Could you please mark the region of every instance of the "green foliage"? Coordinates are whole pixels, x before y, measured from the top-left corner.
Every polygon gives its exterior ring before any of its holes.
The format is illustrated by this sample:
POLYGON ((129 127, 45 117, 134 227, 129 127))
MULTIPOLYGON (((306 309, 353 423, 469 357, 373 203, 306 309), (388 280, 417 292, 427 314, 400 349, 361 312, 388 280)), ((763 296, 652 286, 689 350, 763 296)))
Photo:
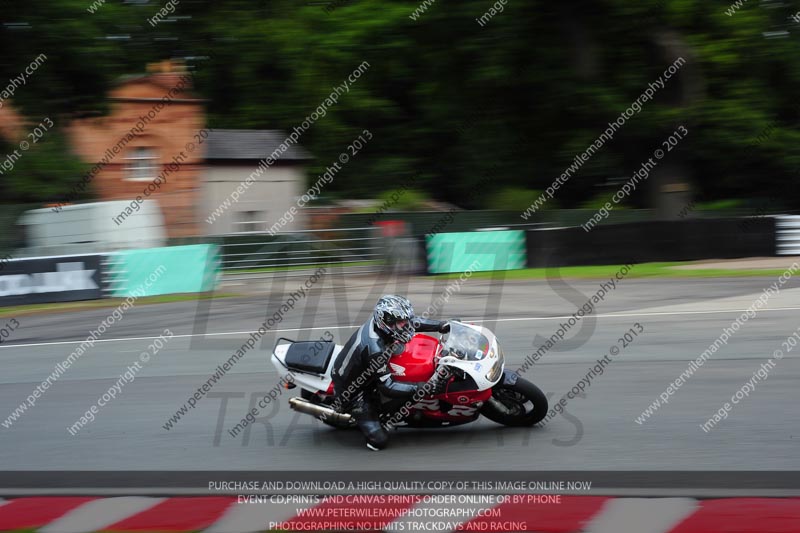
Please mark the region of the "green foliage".
POLYGON ((695 209, 705 211, 735 209, 745 207, 745 201, 740 199, 727 199, 725 200, 720 200, 708 202, 701 202, 697 203, 695 209))
MULTIPOLYGON (((519 212, 524 211, 538 199, 543 192, 539 190, 534 190, 516 187, 506 187, 495 193, 490 195, 486 207, 489 209, 505 211, 514 211, 519 212)), ((557 208, 557 204, 554 200, 548 200, 540 210, 544 210, 557 208)))
MULTIPOLYGON (((782 195, 791 209, 800 207, 796 173, 800 166, 800 111, 795 96, 800 90, 799 24, 791 23, 792 6, 749 0, 732 17, 725 14, 732 0, 662 0, 640 3, 623 0, 561 2, 512 1, 483 28, 475 22, 492 4, 484 0, 436 1, 414 21, 410 17, 420 0, 347 1, 327 13, 323 5, 285 0, 180 1, 174 19, 152 27, 147 21, 165 3, 107 1, 94 13, 86 12, 91 0, 51 0, 47 2, 6 2, 0 34, 0 81, 14 78, 41 52, 48 60, 12 99, 30 117, 106 112, 105 94, 119 76, 144 72, 147 62, 181 57, 196 74, 197 93, 208 100, 208 120, 211 127, 289 129, 299 125, 364 60, 371 66, 301 138, 300 142, 316 157, 309 174, 311 182, 366 128, 375 136, 344 167, 327 192, 343 197, 370 198, 415 174, 420 176, 415 186, 435 198, 467 207, 494 205, 526 207, 535 190, 543 190, 680 55, 688 63, 580 169, 546 206, 582 206, 609 177, 629 175, 677 125, 686 125, 690 136, 668 155, 691 169, 693 184, 703 198, 741 198, 782 195), (474 198, 474 186, 490 175, 493 185, 474 198), (767 125, 776 124, 767 138, 754 144, 767 125), (513 191, 486 202, 493 191, 513 191)), ((51 200, 62 190, 59 177, 52 184, 41 179, 46 166, 53 172, 65 156, 54 154, 56 163, 43 165, 30 186, 16 179, 13 188, 22 199, 51 200)))
POLYGON ((429 201, 427 194, 421 191, 413 189, 396 189, 387 191, 381 194, 379 198, 381 201, 378 206, 388 205, 388 210, 399 211, 409 211, 423 209, 425 202, 429 201))
MULTIPOLYGON (((588 200, 581 203, 580 208, 583 209, 589 209, 596 210, 604 207, 607 202, 611 204, 611 198, 613 193, 609 194, 603 194, 597 195, 588 200)), ((614 204, 611 205, 615 205, 615 209, 617 206, 614 204)))
MULTIPOLYGON (((14 157, 19 156, 13 164, 13 168, 2 176, 3 180, 0 184, 4 201, 11 203, 39 202, 49 200, 56 201, 65 197, 88 170, 90 166, 81 162, 69 149, 64 134, 55 129, 45 133, 40 140, 23 151, 19 146, 6 143, 0 144, 0 158, 8 154, 14 157)), ((84 198, 89 193, 84 192, 84 198)), ((26 142, 30 142, 30 136, 26 142)))
POLYGON ((586 209, 597 210, 604 207, 607 202, 612 206, 615 211, 623 210, 629 208, 628 204, 629 202, 628 198, 622 199, 619 204, 613 202, 612 197, 616 194, 617 190, 599 194, 586 201, 582 202, 580 206, 581 209, 586 209))

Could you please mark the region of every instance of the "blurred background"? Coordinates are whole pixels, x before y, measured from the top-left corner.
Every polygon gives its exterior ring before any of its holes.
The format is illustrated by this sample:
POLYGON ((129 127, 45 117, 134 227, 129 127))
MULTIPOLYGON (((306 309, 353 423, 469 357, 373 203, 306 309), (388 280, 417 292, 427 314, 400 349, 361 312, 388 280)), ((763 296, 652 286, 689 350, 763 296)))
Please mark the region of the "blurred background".
POLYGON ((527 266, 772 255, 780 253, 780 231, 771 215, 791 215, 800 205, 796 184, 800 167, 797 88, 800 84, 800 5, 773 0, 632 2, 623 0, 552 2, 508 0, 418 1, 207 2, 192 0, 53 0, 41 6, 7 1, 0 16, 0 70, 1 252, 16 257, 107 251, 180 244, 219 244, 225 270, 344 261, 360 267, 390 256, 415 271, 424 270, 425 234, 500 228, 526 230, 527 266), (664 159, 590 231, 580 230, 661 145, 664 159), (567 170, 567 180, 534 211, 530 206, 567 170), (617 120, 617 126, 597 145, 596 141, 617 120), (253 183, 234 192, 254 171, 253 183), (626 254, 611 253, 624 242, 626 254), (295 131, 294 141, 280 146, 295 131))
MULTIPOLYGON (((279 380, 265 356, 279 334, 312 341, 327 331, 342 345, 384 292, 408 295, 419 312, 437 301, 433 317, 478 320, 503 338, 507 370, 517 369, 607 282, 617 291, 531 371, 552 401, 563 397, 631 327, 646 327, 647 333, 565 416, 543 431, 497 431, 485 425, 451 439, 415 432, 395 449, 414 457, 420 470, 467 469, 771 470, 798 470, 796 400, 800 366, 789 356, 775 376, 711 436, 699 428, 797 328, 797 283, 789 284, 731 345, 645 428, 640 427, 652 401, 768 288, 796 273, 800 251, 800 1, 760 0, 225 0, 0 0, 0 314, 10 317, 0 331, 5 372, 0 393, 7 440, 0 461, 8 469, 174 470, 207 469, 387 470, 386 455, 365 457, 357 434, 337 440, 321 424, 301 427, 284 398, 251 429, 234 441, 226 433, 279 380), (201 406, 171 431, 182 403, 305 281, 324 266, 327 273, 299 309, 268 334, 201 406), (65 432, 167 325, 177 338, 109 411, 77 436, 65 432), (26 395, 106 320, 116 297, 139 303, 37 408, 26 414, 26 395)), ((734 503, 751 520, 766 514, 734 503)))

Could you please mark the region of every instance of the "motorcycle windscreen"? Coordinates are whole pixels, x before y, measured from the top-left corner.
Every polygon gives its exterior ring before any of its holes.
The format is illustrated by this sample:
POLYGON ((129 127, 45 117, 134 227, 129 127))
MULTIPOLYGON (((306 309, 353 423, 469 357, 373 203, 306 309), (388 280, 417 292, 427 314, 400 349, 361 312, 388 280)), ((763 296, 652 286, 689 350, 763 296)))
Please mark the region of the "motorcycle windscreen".
POLYGON ((481 331, 489 331, 484 328, 470 326, 457 322, 451 322, 448 337, 443 346, 442 351, 443 356, 449 355, 467 361, 480 361, 486 357, 491 349, 493 338, 490 338, 481 331))

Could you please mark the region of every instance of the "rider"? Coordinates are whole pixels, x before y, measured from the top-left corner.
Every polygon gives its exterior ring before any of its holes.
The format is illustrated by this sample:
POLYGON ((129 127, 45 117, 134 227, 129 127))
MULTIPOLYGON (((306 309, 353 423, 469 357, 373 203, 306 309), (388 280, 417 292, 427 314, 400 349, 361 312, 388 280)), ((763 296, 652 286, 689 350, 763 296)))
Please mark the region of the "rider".
MULTIPOLYGON (((424 383, 408 383, 394 381, 388 367, 388 360, 393 355, 401 353, 416 331, 447 333, 450 325, 445 321, 432 320, 416 317, 410 301, 404 297, 393 295, 385 295, 379 299, 374 309, 373 316, 354 333, 341 350, 334 365, 332 374, 337 410, 350 412, 365 436, 367 448, 377 451, 388 445, 388 433, 380 423, 377 392, 391 398, 410 398, 424 383)), ((435 372, 429 383, 434 391, 440 386, 435 372)))

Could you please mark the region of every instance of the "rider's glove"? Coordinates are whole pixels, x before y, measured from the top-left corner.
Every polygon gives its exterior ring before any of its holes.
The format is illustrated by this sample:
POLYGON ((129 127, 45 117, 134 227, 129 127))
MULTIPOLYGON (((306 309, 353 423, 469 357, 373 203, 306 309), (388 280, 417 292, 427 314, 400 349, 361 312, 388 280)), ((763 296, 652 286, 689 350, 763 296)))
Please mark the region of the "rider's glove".
POLYGON ((439 333, 444 334, 449 333, 450 329, 450 325, 449 322, 445 321, 446 322, 442 322, 439 328, 439 333))

